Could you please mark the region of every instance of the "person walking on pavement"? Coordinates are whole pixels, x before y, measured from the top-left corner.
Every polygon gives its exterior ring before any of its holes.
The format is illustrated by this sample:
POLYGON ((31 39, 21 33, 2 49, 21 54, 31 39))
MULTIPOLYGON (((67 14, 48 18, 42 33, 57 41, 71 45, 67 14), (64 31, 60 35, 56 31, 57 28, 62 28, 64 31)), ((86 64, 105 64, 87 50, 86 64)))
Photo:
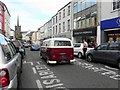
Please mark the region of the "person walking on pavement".
POLYGON ((84 58, 87 56, 85 55, 88 47, 88 43, 84 40, 86 39, 83 39, 83 53, 84 57, 83 55, 84 58))

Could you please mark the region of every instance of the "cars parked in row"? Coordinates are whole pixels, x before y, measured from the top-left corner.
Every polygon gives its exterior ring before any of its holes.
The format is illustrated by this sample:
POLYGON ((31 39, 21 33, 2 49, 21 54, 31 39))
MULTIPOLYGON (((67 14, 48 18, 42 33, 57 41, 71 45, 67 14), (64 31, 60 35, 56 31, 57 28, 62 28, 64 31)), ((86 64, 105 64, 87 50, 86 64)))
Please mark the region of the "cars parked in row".
MULTIPOLYGON (((78 58, 82 58, 83 56, 83 43, 75 43, 73 44, 74 48, 74 56, 75 54, 78 58)), ((87 52, 91 49, 95 49, 92 47, 88 46, 87 51, 85 52, 87 52)))
POLYGON ((6 39, 6 37, 1 34, 0 35, 0 90, 2 89, 4 90, 12 88, 17 88, 19 84, 19 81, 20 75, 22 71, 22 64, 21 53, 20 55, 19 51, 17 51, 13 44, 14 43, 12 43, 6 39))
POLYGON ((120 67, 120 43, 104 43, 106 44, 102 44, 91 50, 86 53, 87 60, 91 62, 92 61, 96 61, 108 63, 112 64, 116 64, 118 67, 119 69, 120 67))

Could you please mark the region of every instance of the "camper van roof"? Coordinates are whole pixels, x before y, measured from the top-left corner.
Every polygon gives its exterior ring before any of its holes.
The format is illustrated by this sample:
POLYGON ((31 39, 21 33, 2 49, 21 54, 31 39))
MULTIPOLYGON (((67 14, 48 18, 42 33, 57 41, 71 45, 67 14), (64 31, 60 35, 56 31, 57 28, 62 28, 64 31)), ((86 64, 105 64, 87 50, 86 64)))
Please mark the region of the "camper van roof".
POLYGON ((59 37, 55 38, 50 38, 45 40, 69 40, 70 42, 70 39, 68 38, 59 37))

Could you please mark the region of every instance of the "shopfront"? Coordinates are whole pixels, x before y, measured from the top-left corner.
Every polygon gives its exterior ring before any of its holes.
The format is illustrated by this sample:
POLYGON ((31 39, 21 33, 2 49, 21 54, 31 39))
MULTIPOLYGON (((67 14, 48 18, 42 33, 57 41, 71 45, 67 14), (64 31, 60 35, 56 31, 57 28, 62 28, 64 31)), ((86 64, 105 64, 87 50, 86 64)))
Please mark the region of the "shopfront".
POLYGON ((83 39, 87 39, 85 40, 89 43, 90 42, 95 43, 96 42, 97 28, 98 27, 91 27, 89 28, 80 29, 76 30, 73 30, 73 33, 74 43, 78 43, 82 42, 83 39))
POLYGON ((102 40, 102 43, 107 42, 120 42, 120 17, 116 17, 118 18, 115 18, 107 20, 101 21, 101 31, 102 29, 101 33, 102 32, 101 36, 102 40))

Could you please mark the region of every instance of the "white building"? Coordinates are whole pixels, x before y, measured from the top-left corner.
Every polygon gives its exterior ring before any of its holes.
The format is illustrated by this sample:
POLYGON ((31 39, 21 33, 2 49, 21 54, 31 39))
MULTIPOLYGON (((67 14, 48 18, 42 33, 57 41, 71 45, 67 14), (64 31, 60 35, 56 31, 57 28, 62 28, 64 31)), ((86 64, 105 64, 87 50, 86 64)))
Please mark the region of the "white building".
POLYGON ((72 20, 73 15, 72 12, 73 12, 72 7, 72 2, 70 2, 67 4, 59 10, 58 11, 56 15, 52 17, 52 31, 53 37, 66 37, 72 39, 72 22, 73 18, 72 20))
POLYGON ((99 44, 100 43, 102 43, 111 41, 115 41, 119 40, 120 42, 120 0, 108 0, 106 1, 102 0, 98 0, 100 1, 99 3, 98 10, 99 14, 98 18, 99 16, 100 26, 98 26, 97 35, 99 44))

